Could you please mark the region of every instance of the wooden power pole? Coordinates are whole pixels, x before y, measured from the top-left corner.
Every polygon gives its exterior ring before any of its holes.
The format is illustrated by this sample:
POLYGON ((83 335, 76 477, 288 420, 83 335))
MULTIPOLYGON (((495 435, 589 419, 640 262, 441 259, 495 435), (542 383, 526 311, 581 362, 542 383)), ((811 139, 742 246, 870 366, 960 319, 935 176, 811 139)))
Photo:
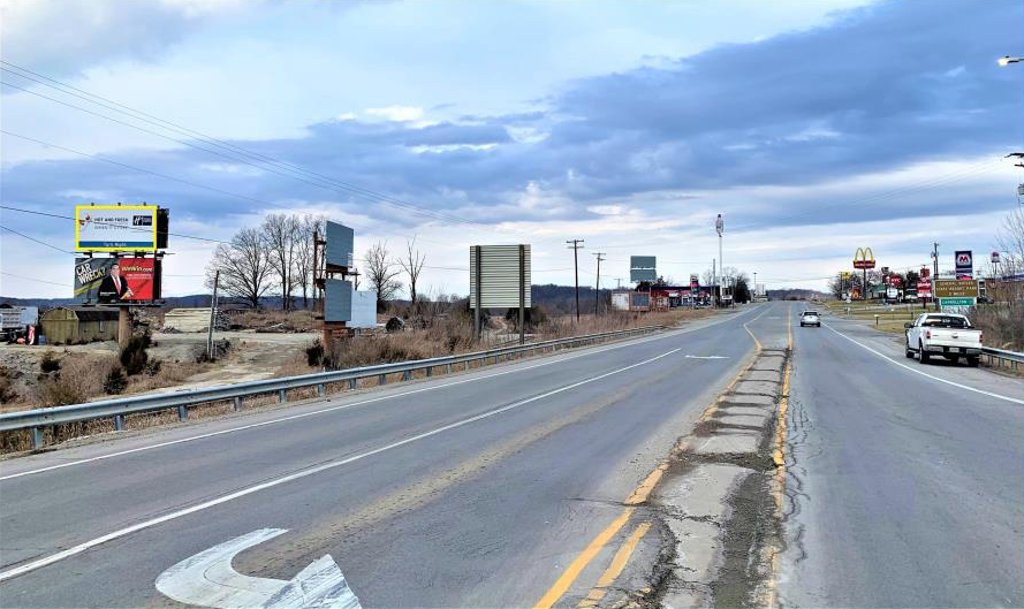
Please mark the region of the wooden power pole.
POLYGON ((579 286, 578 261, 578 250, 582 248, 583 239, 572 239, 574 240, 565 241, 574 252, 575 284, 576 317, 578 323, 580 319, 579 286))

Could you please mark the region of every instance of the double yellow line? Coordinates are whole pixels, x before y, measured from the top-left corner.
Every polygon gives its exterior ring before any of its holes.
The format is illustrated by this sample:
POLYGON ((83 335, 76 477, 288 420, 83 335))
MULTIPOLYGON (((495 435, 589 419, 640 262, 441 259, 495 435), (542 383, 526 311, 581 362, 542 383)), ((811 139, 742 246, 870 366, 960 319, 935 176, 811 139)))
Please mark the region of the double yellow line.
MULTIPOLYGON (((657 466, 624 501, 626 509, 593 539, 590 543, 571 563, 535 605, 535 609, 550 609, 570 588, 582 572, 629 521, 637 505, 644 504, 670 465, 667 458, 657 466)), ((621 573, 641 539, 650 529, 651 523, 646 521, 637 525, 614 555, 611 562, 589 593, 579 605, 579 609, 591 609, 605 597, 608 588, 621 573)), ((763 348, 745 322, 744 327, 755 343, 755 356, 732 380, 723 393, 728 393, 756 361, 756 356, 763 348)), ((717 408, 720 398, 705 410, 699 420, 704 422, 717 408)), ((683 440, 673 449, 673 453, 684 449, 687 440, 683 440)), ((747 324, 755 321, 767 312, 768 307, 747 324)))

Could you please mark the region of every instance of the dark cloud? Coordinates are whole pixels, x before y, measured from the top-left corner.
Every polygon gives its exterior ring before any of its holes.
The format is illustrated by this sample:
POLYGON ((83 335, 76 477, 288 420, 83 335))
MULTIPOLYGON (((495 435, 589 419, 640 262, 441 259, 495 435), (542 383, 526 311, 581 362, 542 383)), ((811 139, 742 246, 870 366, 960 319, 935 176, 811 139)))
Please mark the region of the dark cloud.
MULTIPOLYGON (((530 184, 575 200, 575 207, 515 211, 523 218, 588 218, 587 205, 662 191, 732 189, 741 210, 744 187, 813 185, 926 160, 967 157, 1012 149, 1022 141, 1020 69, 997 67, 995 58, 1024 49, 1024 4, 1016 0, 913 1, 881 3, 843 14, 828 26, 748 44, 725 45, 681 60, 573 82, 543 102, 547 110, 501 116, 466 116, 459 120, 419 128, 410 123, 342 121, 311 125, 306 138, 237 143, 247 148, 433 209, 494 221, 490 209, 508 210, 509 202, 530 184)), ((62 201, 56 193, 72 190, 109 190, 125 200, 173 201, 181 213, 211 218, 249 210, 253 204, 88 160, 21 164, 4 170, 4 200, 41 204, 62 201)), ((119 160, 275 203, 334 200, 371 214, 385 215, 384 209, 346 191, 283 178, 267 168, 261 175, 210 171, 201 165, 228 161, 186 148, 173 152, 118 155, 119 160)), ((897 198, 884 207, 884 217, 981 212, 1002 204, 991 197, 966 202, 962 191, 952 188, 911 201, 897 198)), ((848 208, 795 199, 778 210, 750 211, 749 217, 765 225, 857 220, 848 208)), ((678 213, 679 198, 651 197, 649 213, 678 213)), ((389 219, 412 226, 417 217, 387 212, 389 219)))

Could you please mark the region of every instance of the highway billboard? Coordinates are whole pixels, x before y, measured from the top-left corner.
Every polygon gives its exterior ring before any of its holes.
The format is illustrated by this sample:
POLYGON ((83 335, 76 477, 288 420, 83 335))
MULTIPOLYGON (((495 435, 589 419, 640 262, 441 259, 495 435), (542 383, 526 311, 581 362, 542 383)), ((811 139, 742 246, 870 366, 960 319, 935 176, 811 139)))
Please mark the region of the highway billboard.
POLYGON ((631 256, 630 261, 630 281, 634 283, 644 281, 655 281, 657 278, 656 265, 656 256, 631 256))
POLYGON ((75 224, 75 251, 105 251, 110 252, 133 251, 154 251, 167 245, 161 242, 167 239, 158 239, 158 207, 154 205, 80 205, 76 207, 75 224))
POLYGON ((79 302, 105 304, 143 304, 160 298, 160 283, 161 261, 154 258, 84 258, 76 258, 74 277, 74 299, 79 302))
POLYGON ((518 308, 520 304, 520 295, 522 290, 523 306, 528 309, 532 306, 531 291, 531 245, 490 245, 470 246, 470 308, 477 308, 477 286, 480 286, 480 301, 482 309, 497 308, 518 308))

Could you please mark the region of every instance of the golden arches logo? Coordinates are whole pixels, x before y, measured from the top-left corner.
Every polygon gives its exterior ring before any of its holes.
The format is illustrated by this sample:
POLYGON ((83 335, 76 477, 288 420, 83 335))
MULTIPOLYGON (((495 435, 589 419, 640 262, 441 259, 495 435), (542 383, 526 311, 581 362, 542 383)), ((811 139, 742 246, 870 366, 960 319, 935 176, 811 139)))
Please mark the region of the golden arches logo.
POLYGON ((853 264, 854 268, 862 269, 873 268, 875 267, 875 258, 870 247, 858 248, 855 253, 853 264))

